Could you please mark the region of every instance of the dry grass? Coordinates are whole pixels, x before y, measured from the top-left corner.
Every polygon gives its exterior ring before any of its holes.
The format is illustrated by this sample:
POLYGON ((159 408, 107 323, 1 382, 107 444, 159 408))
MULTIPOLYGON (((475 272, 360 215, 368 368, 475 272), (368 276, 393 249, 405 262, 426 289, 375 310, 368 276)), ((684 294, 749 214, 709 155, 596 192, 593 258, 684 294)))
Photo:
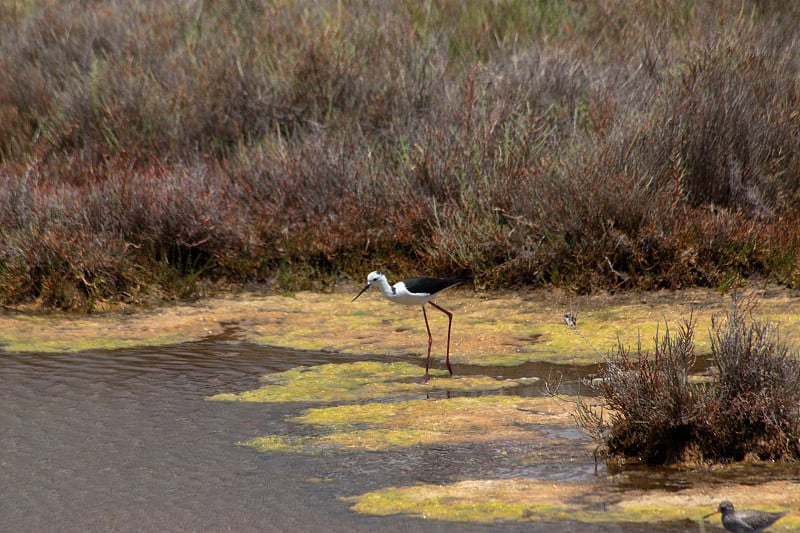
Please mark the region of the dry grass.
POLYGON ((799 9, 791 3, 742 1, 653 3, 583 2, 310 2, 66 2, 16 0, 0 6, 0 231, 0 302, 38 300, 54 307, 91 309, 94 301, 153 293, 187 297, 208 281, 242 282, 274 280, 283 288, 312 288, 342 275, 357 277, 378 266, 418 273, 472 273, 483 285, 552 284, 583 292, 603 288, 650 288, 724 284, 735 275, 763 275, 794 287, 800 282, 800 162, 799 9))

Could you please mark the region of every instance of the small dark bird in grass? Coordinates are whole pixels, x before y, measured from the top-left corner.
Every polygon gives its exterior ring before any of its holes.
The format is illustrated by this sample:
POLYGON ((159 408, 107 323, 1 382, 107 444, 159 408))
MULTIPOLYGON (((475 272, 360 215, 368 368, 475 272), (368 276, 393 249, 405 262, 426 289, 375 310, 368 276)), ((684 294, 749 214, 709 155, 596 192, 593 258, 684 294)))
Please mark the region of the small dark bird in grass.
POLYGON ((719 505, 717 510, 702 517, 706 518, 718 513, 722 515, 721 519, 723 527, 727 530, 736 533, 749 533, 762 531, 790 512, 789 511, 775 512, 769 512, 753 510, 744 510, 736 511, 732 503, 727 501, 722 501, 719 505))

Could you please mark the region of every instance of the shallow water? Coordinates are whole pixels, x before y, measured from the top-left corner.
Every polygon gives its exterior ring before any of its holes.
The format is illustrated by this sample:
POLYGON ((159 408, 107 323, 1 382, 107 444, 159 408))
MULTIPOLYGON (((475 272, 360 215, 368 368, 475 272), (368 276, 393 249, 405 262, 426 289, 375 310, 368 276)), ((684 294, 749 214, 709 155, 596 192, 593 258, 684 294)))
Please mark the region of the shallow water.
MULTIPOLYGON (((339 499, 383 487, 427 483, 450 483, 461 479, 533 476, 540 479, 595 481, 602 490, 625 490, 625 485, 641 488, 644 479, 662 486, 682 483, 680 475, 657 469, 640 475, 635 471, 609 474, 603 466, 597 468, 590 456, 583 463, 560 461, 557 453, 551 462, 524 465, 485 460, 500 452, 491 444, 418 447, 405 452, 349 452, 327 456, 258 452, 234 443, 265 434, 286 434, 298 430, 284 420, 307 406, 294 404, 261 404, 205 401, 207 396, 222 392, 237 392, 257 387, 260 375, 303 365, 352 361, 352 356, 271 349, 235 342, 235 329, 224 335, 194 343, 166 347, 71 354, 0 354, 0 522, 1 531, 250 531, 261 530, 284 531, 553 531, 553 524, 538 523, 487 525, 428 521, 416 518, 363 516, 349 510, 350 504, 339 499)), ((540 376, 544 381, 516 389, 515 394, 538 395, 546 393, 545 381, 561 383, 561 392, 575 393, 580 379, 597 370, 595 365, 581 367, 531 363, 518 368, 472 368, 454 365, 457 374, 481 373, 505 377, 540 376)), ((558 523, 558 531, 636 531, 637 526, 558 523)), ((587 438, 576 430, 557 430, 553 436, 583 442, 587 438)))

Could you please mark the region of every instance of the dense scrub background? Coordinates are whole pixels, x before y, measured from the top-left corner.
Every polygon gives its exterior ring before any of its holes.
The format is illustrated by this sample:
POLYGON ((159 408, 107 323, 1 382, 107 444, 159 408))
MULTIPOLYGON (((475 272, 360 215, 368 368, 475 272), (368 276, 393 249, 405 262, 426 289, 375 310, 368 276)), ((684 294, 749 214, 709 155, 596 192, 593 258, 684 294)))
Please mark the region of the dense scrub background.
POLYGON ((175 2, 137 0, 81 1, 11 0, 0 4, 0 304, 36 303, 66 309, 92 309, 99 301, 192 296, 210 282, 237 283, 270 281, 285 289, 322 288, 344 274, 360 281, 366 272, 382 267, 398 275, 471 273, 481 286, 554 285, 577 291, 723 285, 740 276, 758 275, 795 287, 800 279, 800 3, 774 1, 494 1, 360 2, 343 0, 175 2))

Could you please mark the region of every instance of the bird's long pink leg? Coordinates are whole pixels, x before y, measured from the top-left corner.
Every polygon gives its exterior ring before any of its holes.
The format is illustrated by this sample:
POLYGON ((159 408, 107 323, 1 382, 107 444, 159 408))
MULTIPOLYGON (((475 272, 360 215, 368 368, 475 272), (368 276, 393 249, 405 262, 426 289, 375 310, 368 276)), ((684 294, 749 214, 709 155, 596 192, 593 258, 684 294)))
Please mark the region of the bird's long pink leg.
MULTIPOLYGON (((449 320, 448 325, 447 347, 446 356, 446 365, 450 373, 452 376, 453 372, 449 360, 450 343, 450 339, 452 320, 453 316, 451 312, 439 306, 433 302, 429 301, 430 304, 447 315, 449 320)), ((430 356, 430 343, 429 345, 429 358, 430 356)), ((427 324, 427 318, 426 320, 426 326, 427 324)), ((429 333, 430 336, 430 330, 429 333)))
POLYGON ((424 303, 422 307, 424 317, 429 338, 428 339, 428 350, 426 366, 423 384, 427 384, 429 380, 429 374, 428 376, 430 362, 431 352, 431 348, 433 340, 430 330, 424 303))

